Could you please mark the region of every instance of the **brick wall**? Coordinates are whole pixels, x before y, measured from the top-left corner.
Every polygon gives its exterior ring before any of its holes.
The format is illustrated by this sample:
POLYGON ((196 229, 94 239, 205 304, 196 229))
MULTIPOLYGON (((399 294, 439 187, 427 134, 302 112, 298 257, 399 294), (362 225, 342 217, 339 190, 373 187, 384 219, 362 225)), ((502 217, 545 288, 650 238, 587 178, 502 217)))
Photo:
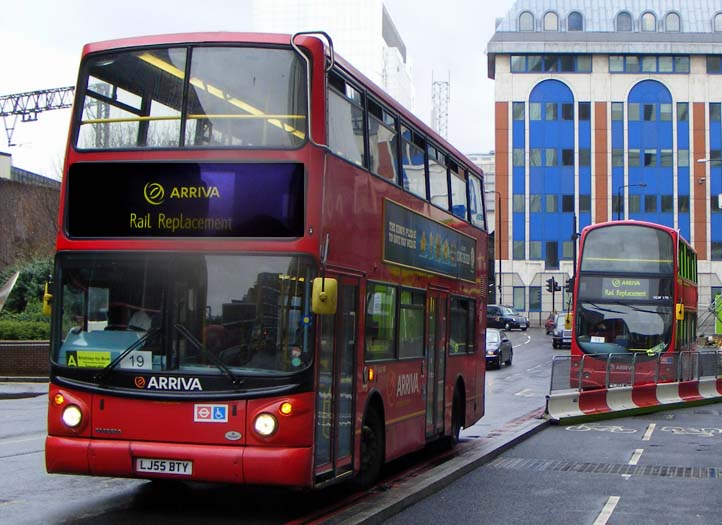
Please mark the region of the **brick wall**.
POLYGON ((49 341, 0 341, 0 376, 13 377, 47 377, 49 374, 49 341))

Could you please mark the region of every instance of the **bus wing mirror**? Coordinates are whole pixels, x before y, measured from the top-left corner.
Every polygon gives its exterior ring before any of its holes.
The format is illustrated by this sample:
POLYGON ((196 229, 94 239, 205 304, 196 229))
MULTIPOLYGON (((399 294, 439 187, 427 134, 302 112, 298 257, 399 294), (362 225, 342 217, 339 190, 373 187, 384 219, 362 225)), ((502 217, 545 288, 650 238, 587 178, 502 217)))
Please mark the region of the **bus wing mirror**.
POLYGON ((676 304, 676 321, 680 321, 684 320, 684 304, 676 304))
POLYGON ((53 295, 48 292, 49 284, 47 281, 45 284, 44 292, 42 300, 42 311, 43 315, 50 316, 52 309, 51 304, 53 295))
POLYGON ((312 312, 316 314, 335 314, 337 306, 337 279, 320 277, 313 280, 312 295, 312 312))

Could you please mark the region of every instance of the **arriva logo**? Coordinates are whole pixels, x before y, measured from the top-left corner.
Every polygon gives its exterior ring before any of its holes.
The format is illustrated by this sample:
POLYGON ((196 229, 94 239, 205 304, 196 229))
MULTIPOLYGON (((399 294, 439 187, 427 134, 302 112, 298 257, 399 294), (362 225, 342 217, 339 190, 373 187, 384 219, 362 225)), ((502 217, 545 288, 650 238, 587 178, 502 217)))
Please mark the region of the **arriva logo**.
POLYGON ((134 380, 135 386, 140 389, 157 390, 177 390, 188 391, 195 390, 202 391, 203 389, 197 377, 161 377, 152 376, 147 380, 141 376, 136 376, 134 380))
POLYGON ((399 374, 397 381, 397 391, 396 393, 397 397, 401 397, 413 394, 417 394, 420 392, 419 387, 419 373, 412 373, 410 374, 399 374))
POLYGON ((160 205, 164 200, 165 195, 165 191, 163 187, 160 183, 154 182, 152 183, 147 183, 144 188, 144 195, 145 199, 149 204, 154 205, 160 205))
MULTIPOLYGON (((177 186, 170 189, 169 199, 201 199, 220 198, 220 193, 218 187, 214 186, 207 187, 205 186, 177 186)), ((144 196, 146 201, 152 205, 161 205, 164 201, 166 193, 164 187, 159 183, 154 182, 145 184, 144 191, 144 196)))

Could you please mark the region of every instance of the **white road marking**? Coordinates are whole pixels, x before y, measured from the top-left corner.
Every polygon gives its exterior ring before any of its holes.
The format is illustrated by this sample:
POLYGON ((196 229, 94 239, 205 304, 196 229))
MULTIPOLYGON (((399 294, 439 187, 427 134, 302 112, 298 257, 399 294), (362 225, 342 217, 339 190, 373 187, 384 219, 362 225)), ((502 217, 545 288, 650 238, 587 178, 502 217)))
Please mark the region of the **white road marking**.
POLYGON ((620 499, 620 496, 610 496, 607 501, 602 510, 595 521, 593 525, 605 525, 609 519, 620 499))
POLYGON ((656 427, 656 424, 652 423, 648 425, 647 429, 642 438, 643 441, 649 441, 651 438, 652 434, 656 427))
POLYGON ((515 396, 528 397, 534 397, 534 395, 535 395, 533 390, 529 388, 527 388, 514 394, 515 396))
POLYGON ((9 438, 8 439, 0 440, 0 446, 21 443, 38 440, 39 439, 44 439, 46 435, 44 434, 37 434, 33 436, 13 439, 9 438))
POLYGON ((631 458, 629 462, 629 465, 637 465, 644 451, 643 449, 636 449, 631 458))

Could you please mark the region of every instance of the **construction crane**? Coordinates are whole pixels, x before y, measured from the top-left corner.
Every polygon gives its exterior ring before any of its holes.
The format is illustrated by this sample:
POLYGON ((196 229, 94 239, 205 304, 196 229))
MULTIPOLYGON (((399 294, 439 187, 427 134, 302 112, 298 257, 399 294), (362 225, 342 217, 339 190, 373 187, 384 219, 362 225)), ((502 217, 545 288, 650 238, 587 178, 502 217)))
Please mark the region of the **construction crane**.
POLYGON ((447 139, 448 123, 448 107, 450 95, 450 80, 444 81, 437 81, 433 79, 433 72, 432 74, 432 128, 443 137, 447 139))
POLYGON ((32 122, 38 120, 39 113, 45 111, 71 108, 74 94, 74 86, 40 90, 9 95, 0 96, 0 116, 2 116, 9 147, 17 145, 11 142, 18 116, 22 118, 21 122, 32 122))

